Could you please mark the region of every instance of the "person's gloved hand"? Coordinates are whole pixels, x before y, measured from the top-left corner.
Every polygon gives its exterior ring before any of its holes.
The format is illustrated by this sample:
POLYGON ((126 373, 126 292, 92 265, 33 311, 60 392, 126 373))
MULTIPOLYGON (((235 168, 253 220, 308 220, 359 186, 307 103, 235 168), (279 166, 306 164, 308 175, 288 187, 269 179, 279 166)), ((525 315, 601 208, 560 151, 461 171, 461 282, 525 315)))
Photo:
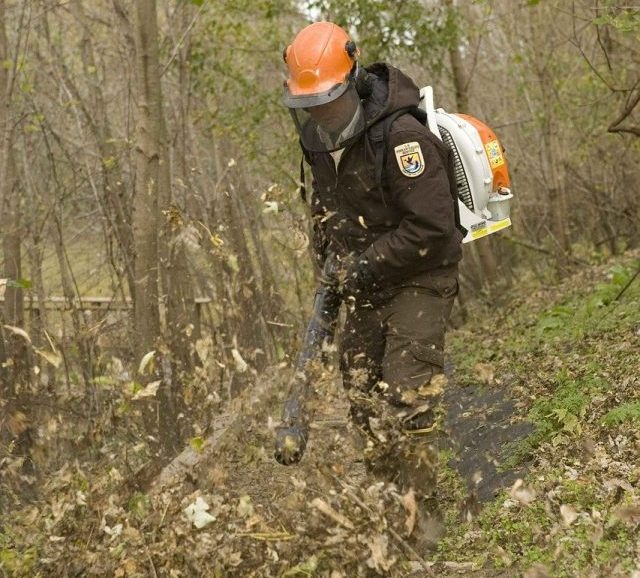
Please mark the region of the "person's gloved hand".
POLYGON ((355 256, 351 255, 345 259, 343 263, 344 269, 344 278, 342 286, 344 295, 348 297, 352 297, 356 298, 375 289, 375 279, 370 267, 368 260, 363 255, 355 256))

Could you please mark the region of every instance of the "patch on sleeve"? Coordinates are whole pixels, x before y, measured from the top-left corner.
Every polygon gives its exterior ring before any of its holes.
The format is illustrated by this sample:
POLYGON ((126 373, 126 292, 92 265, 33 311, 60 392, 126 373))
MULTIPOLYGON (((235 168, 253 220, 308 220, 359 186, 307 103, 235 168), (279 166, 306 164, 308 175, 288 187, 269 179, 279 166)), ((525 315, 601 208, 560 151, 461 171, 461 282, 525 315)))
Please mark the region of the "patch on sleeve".
POLYGON ((424 159, 419 142, 410 142, 395 147, 394 149, 397 161, 402 174, 408 177, 416 177, 422 174, 425 168, 424 159))

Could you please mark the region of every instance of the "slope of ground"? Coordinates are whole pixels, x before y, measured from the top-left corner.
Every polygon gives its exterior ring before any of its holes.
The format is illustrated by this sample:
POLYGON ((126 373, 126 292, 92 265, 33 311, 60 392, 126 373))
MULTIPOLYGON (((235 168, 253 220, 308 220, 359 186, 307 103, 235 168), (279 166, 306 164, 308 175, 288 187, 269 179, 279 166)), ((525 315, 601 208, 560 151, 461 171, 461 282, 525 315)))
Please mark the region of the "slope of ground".
POLYGON ((585 271, 556 287, 531 288, 506 310, 484 312, 450 337, 450 354, 455 370, 446 428, 455 443, 443 444, 440 486, 448 533, 433 556, 413 551, 405 535, 413 517, 412 501, 367 476, 345 419, 346 406, 335 372, 329 371, 318 385, 321 395, 310 446, 300 466, 285 468, 272 460, 273 428, 289 373, 282 367, 260 377, 260 395, 247 396, 236 410, 241 417, 220 436, 214 452, 200 437, 192 443, 194 453, 201 454, 184 473, 163 486, 134 487, 132 473, 106 450, 69 464, 48 479, 39 500, 0 517, 0 569, 5 576, 279 576, 325 576, 329 578, 381 576, 559 577, 640 576, 640 459, 640 381, 640 280, 633 283, 616 299, 639 265, 637 253, 585 271), (510 487, 494 496, 494 490, 507 482, 510 487), (506 434, 490 430, 496 422, 506 434))

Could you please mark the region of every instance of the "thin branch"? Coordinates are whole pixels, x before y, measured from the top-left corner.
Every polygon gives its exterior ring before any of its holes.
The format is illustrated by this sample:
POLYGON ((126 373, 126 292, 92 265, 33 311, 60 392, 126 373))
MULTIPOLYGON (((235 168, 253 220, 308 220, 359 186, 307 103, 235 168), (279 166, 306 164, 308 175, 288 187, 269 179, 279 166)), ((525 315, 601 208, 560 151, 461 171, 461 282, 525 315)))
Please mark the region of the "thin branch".
POLYGON ((621 296, 625 293, 634 281, 640 274, 640 266, 637 271, 635 273, 627 283, 620 291, 614 299, 614 301, 615 301, 619 300, 621 296))
POLYGON ((612 122, 608 128, 608 132, 627 132, 640 137, 640 127, 636 126, 624 127, 619 126, 623 121, 629 117, 635 108, 640 102, 640 91, 639 87, 640 83, 640 79, 638 79, 635 84, 630 90, 627 102, 619 116, 612 122))
POLYGON ((185 30, 182 36, 174 48, 169 60, 166 64, 161 71, 160 76, 162 77, 166 72, 175 59, 177 55, 179 50, 196 23, 203 11, 206 4, 203 2, 196 14, 194 16, 192 20, 185 30))

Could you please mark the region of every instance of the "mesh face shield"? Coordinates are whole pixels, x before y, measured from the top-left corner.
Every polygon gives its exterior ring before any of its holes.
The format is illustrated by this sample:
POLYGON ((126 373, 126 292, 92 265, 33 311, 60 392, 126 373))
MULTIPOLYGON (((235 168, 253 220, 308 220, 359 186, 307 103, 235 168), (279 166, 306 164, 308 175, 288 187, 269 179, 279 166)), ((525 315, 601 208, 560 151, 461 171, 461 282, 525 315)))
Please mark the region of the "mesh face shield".
POLYGON ((314 101, 314 97, 308 96, 302 98, 297 102, 290 98, 286 100, 304 148, 309 151, 316 152, 332 152, 343 148, 358 138, 364 131, 366 124, 365 116, 361 101, 353 82, 346 83, 346 89, 342 85, 338 97, 327 102, 326 95, 322 95, 314 101))

